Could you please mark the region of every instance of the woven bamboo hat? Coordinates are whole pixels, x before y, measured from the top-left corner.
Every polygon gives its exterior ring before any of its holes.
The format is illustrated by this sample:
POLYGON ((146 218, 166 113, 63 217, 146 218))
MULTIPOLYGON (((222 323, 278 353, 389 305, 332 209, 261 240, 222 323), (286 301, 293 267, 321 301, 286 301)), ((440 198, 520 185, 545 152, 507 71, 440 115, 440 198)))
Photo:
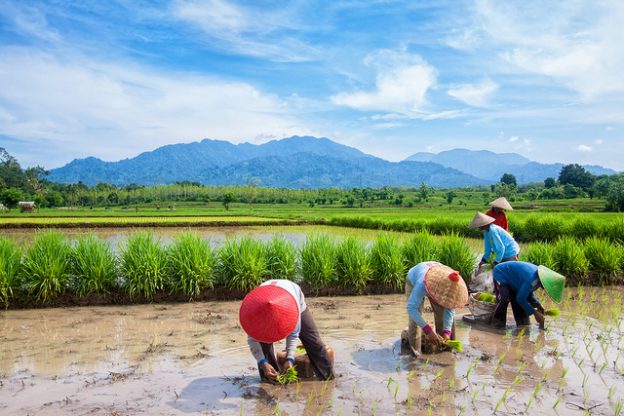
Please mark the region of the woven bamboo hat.
POLYGON ((425 275, 424 281, 426 290, 429 297, 433 302, 447 309, 456 309, 464 306, 468 300, 468 291, 464 280, 458 272, 447 266, 443 265, 438 265, 430 268, 425 275))
POLYGON ((549 296, 552 300, 558 303, 561 303, 563 294, 563 290, 565 285, 565 277, 562 275, 546 267, 547 266, 540 265, 538 268, 538 276, 542 285, 549 296))
POLYGON ((265 343, 272 343, 286 338, 295 328, 299 319, 299 307, 294 297, 285 289, 275 285, 265 285, 257 287, 253 290, 244 298, 239 311, 239 317, 240 323, 245 332, 252 338, 257 341, 265 343))
POLYGON ((497 208, 508 210, 513 210, 512 206, 511 205, 505 197, 500 197, 489 203, 490 206, 497 208))
POLYGON ((480 212, 477 212, 475 216, 469 225, 469 228, 478 228, 492 223, 496 220, 495 219, 487 215, 480 212))

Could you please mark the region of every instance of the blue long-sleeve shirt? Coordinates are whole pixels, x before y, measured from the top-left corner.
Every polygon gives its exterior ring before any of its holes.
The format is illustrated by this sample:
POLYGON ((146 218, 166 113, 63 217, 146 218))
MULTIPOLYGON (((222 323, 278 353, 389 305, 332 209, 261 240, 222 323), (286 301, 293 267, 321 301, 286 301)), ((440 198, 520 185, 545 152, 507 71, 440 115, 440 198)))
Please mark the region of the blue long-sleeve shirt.
POLYGON ((534 314, 534 309, 531 305, 530 301, 540 304, 539 300, 535 296, 533 292, 539 288, 542 287, 538 275, 538 266, 531 263, 518 261, 511 261, 498 264, 493 271, 493 277, 499 284, 509 286, 516 294, 516 300, 528 315, 534 314))
POLYGON ((488 231, 483 231, 484 239, 484 251, 483 260, 486 261, 492 253, 496 254, 495 262, 499 263, 504 259, 517 255, 520 251, 520 247, 510 234, 502 228, 494 224, 490 224, 488 231))
MULTIPOLYGON (((425 275, 430 268, 434 266, 440 266, 442 263, 434 262, 422 262, 408 270, 407 278, 413 286, 412 291, 408 299, 407 306, 408 314, 422 329, 428 325, 420 313, 420 309, 427 294, 424 282, 425 275)), ((444 309, 443 316, 443 331, 451 331, 455 312, 454 310, 444 309)))

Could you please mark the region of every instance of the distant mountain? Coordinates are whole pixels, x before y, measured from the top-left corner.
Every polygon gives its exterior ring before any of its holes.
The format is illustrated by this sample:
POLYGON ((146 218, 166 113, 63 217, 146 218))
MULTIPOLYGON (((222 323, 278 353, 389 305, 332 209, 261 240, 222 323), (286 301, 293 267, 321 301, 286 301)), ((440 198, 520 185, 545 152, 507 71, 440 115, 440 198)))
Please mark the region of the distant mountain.
POLYGON ((134 183, 144 185, 165 184, 188 180, 210 185, 245 184, 249 178, 256 178, 261 186, 300 188, 343 187, 419 186, 423 181, 432 187, 456 187, 488 184, 489 182, 438 164, 407 161, 398 163, 389 162, 366 154, 354 148, 342 145, 325 138, 301 137, 295 136, 281 140, 274 140, 261 145, 246 143, 237 145, 224 141, 205 139, 199 142, 163 146, 153 151, 143 153, 134 158, 113 162, 106 162, 96 158, 77 159, 60 168, 51 170, 48 180, 64 183, 75 183, 79 181, 91 186, 101 182, 123 185, 134 183))
MULTIPOLYGON (((414 154, 404 160, 408 161, 433 162, 465 173, 490 182, 497 182, 504 173, 510 173, 514 175, 519 183, 540 182, 549 177, 557 178, 564 164, 560 163, 550 164, 544 164, 532 161, 516 153, 496 153, 488 151, 473 151, 465 149, 454 149, 436 154, 423 152, 414 154)), ((595 175, 610 174, 616 173, 614 170, 594 165, 584 165, 585 169, 595 175)))

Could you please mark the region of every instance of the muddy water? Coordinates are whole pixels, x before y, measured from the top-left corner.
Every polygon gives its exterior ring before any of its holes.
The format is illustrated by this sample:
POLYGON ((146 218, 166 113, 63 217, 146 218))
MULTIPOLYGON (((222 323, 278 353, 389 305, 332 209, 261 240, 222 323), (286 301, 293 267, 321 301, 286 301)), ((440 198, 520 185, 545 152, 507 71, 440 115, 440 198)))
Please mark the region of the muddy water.
POLYGON ((624 351, 621 289, 576 292, 565 304, 562 317, 555 321, 549 320, 545 332, 533 326, 524 329, 495 332, 457 321, 458 338, 464 343, 464 353, 445 352, 416 358, 400 355, 399 336, 406 320, 404 296, 394 295, 358 297, 308 298, 308 303, 324 340, 335 349, 337 380, 327 382, 309 381, 287 386, 261 384, 245 337, 237 322, 238 302, 26 310, 0 312, 0 415, 36 415, 83 414, 94 415, 161 414, 165 415, 234 414, 268 415, 273 414, 404 414, 465 415, 518 414, 584 414, 588 408, 595 415, 614 415, 618 401, 624 399, 624 351))

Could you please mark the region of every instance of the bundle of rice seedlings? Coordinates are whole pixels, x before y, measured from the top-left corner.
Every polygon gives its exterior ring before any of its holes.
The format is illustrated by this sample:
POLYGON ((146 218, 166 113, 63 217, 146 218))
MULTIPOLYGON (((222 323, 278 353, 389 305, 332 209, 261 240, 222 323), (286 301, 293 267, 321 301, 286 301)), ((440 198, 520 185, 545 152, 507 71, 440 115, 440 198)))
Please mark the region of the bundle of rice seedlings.
POLYGON ((585 279, 589 268, 589 263, 584 253, 582 246, 575 240, 569 237, 564 237, 555 242, 553 255, 556 266, 556 271, 568 277, 576 277, 581 279, 585 279))
POLYGON ((266 258, 267 272, 270 278, 275 279, 284 279, 293 280, 295 276, 297 261, 296 250, 293 244, 285 239, 283 236, 275 235, 266 245, 266 258))
POLYGON ((2 303, 6 306, 8 306, 13 295, 13 290, 18 287, 19 283, 18 278, 20 271, 22 253, 18 246, 11 240, 4 238, 0 238, 0 303, 2 303))
POLYGON ((524 221, 524 225, 522 227, 522 236, 524 241, 539 241, 545 239, 541 235, 541 226, 539 217, 535 215, 531 215, 524 221))
POLYGON ((486 292, 480 292, 479 294, 475 296, 475 299, 482 302, 491 303, 496 303, 496 298, 494 294, 486 292))
POLYGON ((303 278, 303 282, 312 287, 317 289, 329 286, 335 282, 336 278, 336 262, 335 258, 336 252, 335 242, 326 234, 310 234, 301 249, 300 257, 301 259, 301 273, 303 278))
POLYGON ((418 233, 417 233, 404 243, 401 249, 401 251, 404 267, 408 269, 415 265, 424 261, 434 261, 438 260, 438 254, 437 245, 434 238, 427 229, 426 229, 418 233))
POLYGON ((370 279, 371 270, 370 265, 370 260, 365 246, 360 240, 354 237, 348 237, 337 247, 336 254, 336 273, 339 284, 353 287, 358 291, 362 289, 370 279))
POLYGON ((52 299, 64 291, 69 280, 71 248, 60 233, 47 231, 39 234, 35 238, 33 245, 27 250, 23 260, 22 275, 23 273, 23 281, 29 293, 35 296, 38 301, 46 302, 52 299))
POLYGON ((277 380, 279 384, 283 385, 292 383, 296 383, 298 380, 298 373, 295 367, 293 366, 294 367, 290 367, 283 373, 285 374, 278 374, 277 376, 277 380))
POLYGON ((374 280, 396 289, 402 288, 404 284, 405 274, 405 268, 403 264, 399 242, 395 236, 391 234, 384 233, 378 235, 374 244, 371 250, 370 256, 371 270, 374 280))
POLYGON ((445 340, 444 345, 457 352, 463 352, 463 345, 461 341, 457 340, 445 340))
POLYGON ((468 284, 476 267, 476 258, 466 241, 462 238, 455 234, 451 234, 451 235, 444 237, 439 244, 439 261, 459 272, 463 279, 468 284))
POLYGON ((219 279, 223 287, 248 291, 260 285, 268 277, 266 261, 266 255, 264 246, 261 242, 248 237, 244 237, 239 239, 227 241, 219 252, 219 279))
POLYGON ((561 313, 559 309, 557 308, 550 308, 545 310, 544 315, 549 316, 556 318, 560 316, 561 313))
POLYGON ((550 244, 542 242, 537 242, 529 245, 520 253, 521 260, 529 262, 538 265, 543 265, 549 268, 554 269, 556 268, 556 264, 554 258, 553 252, 554 250, 554 246, 550 244))
POLYGON ((169 284, 173 292, 183 294, 192 299, 200 294, 203 289, 213 288, 215 279, 214 274, 214 270, 216 262, 216 257, 210 246, 209 242, 201 239, 198 234, 190 232, 186 232, 178 235, 171 246, 167 249, 169 284))
POLYGON ((124 279, 123 288, 131 298, 141 295, 148 299, 152 299, 154 294, 159 290, 163 290, 168 271, 166 251, 150 232, 139 232, 130 237, 121 249, 121 273, 124 279))
POLYGON ((541 238, 539 239, 546 241, 554 241, 563 235, 564 235, 564 228, 565 224, 561 218, 552 216, 545 216, 547 217, 542 217, 539 223, 540 228, 538 232, 541 238))
POLYGON ((107 244, 91 235, 79 238, 72 250, 71 257, 71 271, 74 277, 73 288, 76 294, 81 297, 94 293, 106 293, 115 285, 117 277, 117 260, 107 244))
POLYGON ((589 267, 591 272, 600 278, 601 283, 606 283, 612 278, 618 275, 621 271, 620 258, 620 253, 617 246, 614 246, 610 241, 600 238, 594 236, 585 240, 584 245, 584 252, 585 256, 589 262, 589 267))

